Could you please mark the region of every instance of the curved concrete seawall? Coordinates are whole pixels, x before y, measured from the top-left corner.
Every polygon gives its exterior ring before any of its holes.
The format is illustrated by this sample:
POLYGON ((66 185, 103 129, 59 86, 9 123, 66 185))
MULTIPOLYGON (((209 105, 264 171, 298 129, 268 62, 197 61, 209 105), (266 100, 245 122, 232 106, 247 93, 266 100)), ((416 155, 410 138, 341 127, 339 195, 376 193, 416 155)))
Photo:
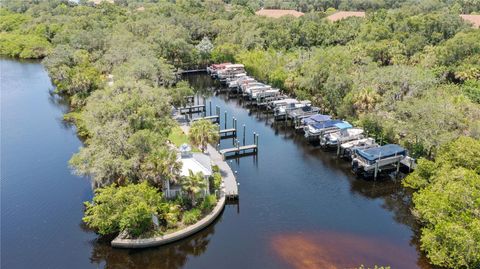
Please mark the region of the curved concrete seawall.
POLYGON ((196 223, 178 231, 168 234, 161 236, 151 238, 135 239, 123 239, 118 237, 114 239, 111 243, 111 247, 126 248, 142 248, 153 247, 162 245, 170 243, 184 238, 196 233, 205 228, 209 225, 219 216, 223 209, 225 204, 225 196, 223 190, 222 190, 220 198, 217 203, 213 210, 206 216, 196 223))

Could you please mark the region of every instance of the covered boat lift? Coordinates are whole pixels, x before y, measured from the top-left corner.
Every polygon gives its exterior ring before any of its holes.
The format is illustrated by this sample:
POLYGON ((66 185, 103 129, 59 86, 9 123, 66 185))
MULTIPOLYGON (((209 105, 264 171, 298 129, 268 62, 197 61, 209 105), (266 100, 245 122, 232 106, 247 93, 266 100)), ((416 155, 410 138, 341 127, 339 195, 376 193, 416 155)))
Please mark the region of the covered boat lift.
POLYGON ((383 146, 364 149, 355 150, 353 155, 352 166, 353 171, 357 174, 371 175, 373 173, 374 180, 376 178, 379 172, 387 169, 396 168, 396 174, 398 174, 401 161, 407 156, 407 151, 402 147, 398 145, 394 144, 388 144, 383 146))

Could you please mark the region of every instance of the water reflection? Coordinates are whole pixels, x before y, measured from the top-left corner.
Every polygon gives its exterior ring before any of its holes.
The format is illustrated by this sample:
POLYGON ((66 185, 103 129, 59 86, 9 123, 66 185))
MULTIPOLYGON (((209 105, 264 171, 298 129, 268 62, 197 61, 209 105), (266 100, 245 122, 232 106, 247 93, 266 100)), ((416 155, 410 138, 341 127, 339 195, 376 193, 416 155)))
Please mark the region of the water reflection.
POLYGON ((171 244, 154 248, 142 249, 135 250, 119 249, 112 248, 110 245, 111 238, 100 238, 92 243, 93 247, 90 259, 92 263, 96 264, 100 267, 108 269, 126 268, 133 269, 133 268, 144 269, 152 268, 159 269, 172 269, 184 267, 190 256, 200 256, 206 251, 211 238, 215 231, 214 229, 216 221, 213 224, 200 232, 188 238, 171 244))

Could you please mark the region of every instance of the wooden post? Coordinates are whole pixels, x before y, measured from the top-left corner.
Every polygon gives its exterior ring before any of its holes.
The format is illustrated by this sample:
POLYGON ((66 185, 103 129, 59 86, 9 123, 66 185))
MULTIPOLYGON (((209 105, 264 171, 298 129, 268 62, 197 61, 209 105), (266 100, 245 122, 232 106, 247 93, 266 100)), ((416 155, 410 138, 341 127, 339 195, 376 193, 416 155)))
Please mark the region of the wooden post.
POLYGON ((399 158, 397 162, 396 173, 396 177, 397 177, 399 173, 400 164, 400 160, 399 158))
POLYGON ((212 116, 212 103, 213 102, 209 101, 209 106, 210 116, 212 116))
POLYGON ((226 130, 227 128, 227 111, 224 112, 225 119, 224 124, 226 130))
POLYGON ((255 145, 256 138, 256 134, 257 133, 253 132, 253 142, 255 145))
POLYGON ((340 147, 341 143, 340 145, 340 139, 337 139, 337 158, 340 154, 340 147))
POLYGON ((243 144, 245 147, 245 138, 246 140, 245 134, 246 130, 246 126, 247 125, 243 124, 243 144))

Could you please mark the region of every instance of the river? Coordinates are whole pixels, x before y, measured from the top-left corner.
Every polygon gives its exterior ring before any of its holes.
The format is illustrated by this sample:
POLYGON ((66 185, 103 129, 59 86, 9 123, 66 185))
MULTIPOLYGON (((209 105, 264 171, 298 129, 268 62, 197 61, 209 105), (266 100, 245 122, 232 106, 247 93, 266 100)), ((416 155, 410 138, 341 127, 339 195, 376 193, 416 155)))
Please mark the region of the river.
MULTIPOLYGON (((227 110, 230 120, 232 115, 238 119, 238 126, 246 125, 248 143, 253 141, 252 131, 259 133, 260 150, 257 157, 250 156, 228 162, 237 174, 240 196, 239 203, 228 205, 219 219, 207 229, 189 238, 170 245, 144 250, 115 250, 82 225, 83 201, 91 199, 92 195, 89 179, 72 175, 67 161, 81 145, 74 128, 62 121, 62 115, 68 108, 63 101, 52 93, 53 87, 41 63, 23 62, 1 59, 1 268, 16 268, 351 268, 361 265, 390 265, 394 268, 431 268, 418 250, 414 221, 408 207, 408 196, 398 182, 386 180, 376 182, 357 179, 351 174, 348 162, 336 158, 334 154, 308 144, 300 134, 296 134, 281 124, 276 124, 266 114, 245 107, 238 99, 228 99, 226 95, 211 96, 212 105, 221 107, 222 113, 227 110)), ((207 75, 193 75, 186 77, 198 91, 208 92, 217 85, 207 75)), ((232 140, 222 140, 221 147, 231 146, 232 140)))

